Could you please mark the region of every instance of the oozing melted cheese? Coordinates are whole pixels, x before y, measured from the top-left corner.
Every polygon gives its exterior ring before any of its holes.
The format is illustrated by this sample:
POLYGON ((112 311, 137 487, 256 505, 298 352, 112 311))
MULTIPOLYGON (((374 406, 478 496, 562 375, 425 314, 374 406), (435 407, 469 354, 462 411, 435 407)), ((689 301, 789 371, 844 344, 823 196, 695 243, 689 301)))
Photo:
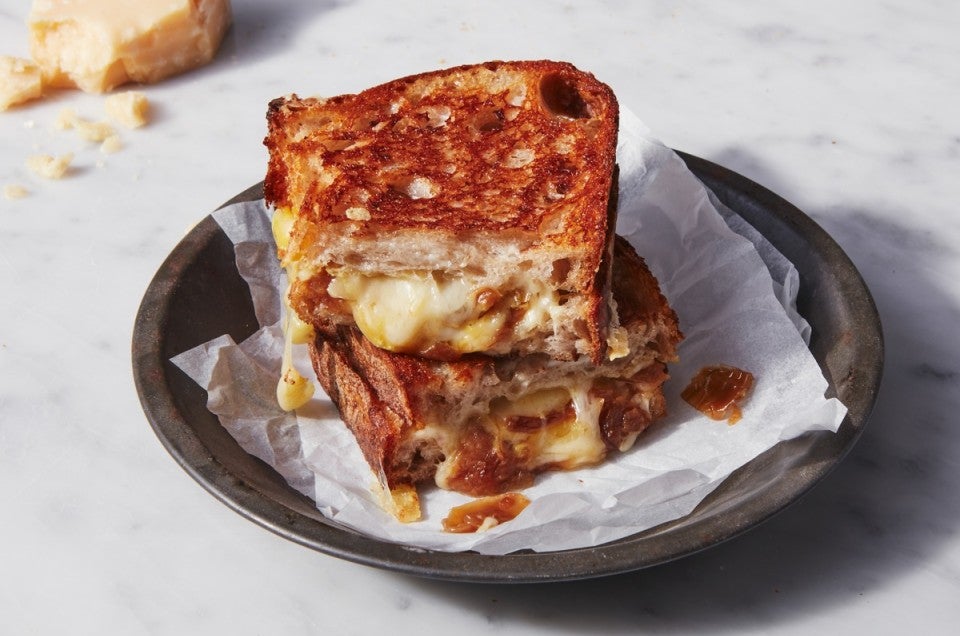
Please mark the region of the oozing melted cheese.
MULTIPOLYGON (((568 395, 574 406, 574 414, 573 418, 542 427, 530 433, 519 433, 508 429, 501 422, 497 422, 498 432, 516 446, 526 444, 534 465, 529 468, 535 468, 548 465, 555 465, 566 470, 597 463, 602 460, 607 452, 601 434, 599 423, 602 400, 590 397, 588 383, 578 383, 567 389, 568 395)), ((546 417, 551 411, 544 411, 542 416, 546 417)))
MULTIPOLYGON (((284 337, 284 343, 281 364, 281 375, 276 391, 278 403, 284 410, 291 411, 301 407, 312 398, 315 390, 313 382, 301 375, 292 363, 293 344, 306 344, 314 338, 313 327, 301 319, 289 305, 289 287, 283 295, 284 315, 281 325, 284 337)), ((279 250, 282 254, 287 250, 294 217, 291 211, 284 209, 276 209, 271 222, 272 233, 279 250)), ((296 272, 292 265, 287 264, 285 268, 289 279, 295 278, 296 272)))
POLYGON ((459 354, 492 350, 508 327, 512 313, 519 309, 524 313, 513 327, 514 338, 521 339, 534 334, 545 324, 551 324, 559 305, 556 292, 532 280, 525 283, 521 288, 502 293, 502 299, 491 307, 483 304, 483 286, 466 276, 448 278, 429 272, 410 272, 400 276, 366 275, 345 271, 334 277, 327 289, 330 296, 347 301, 358 327, 371 342, 387 350, 407 352, 422 352, 434 345, 444 345, 459 354))
MULTIPOLYGON (((515 341, 535 336, 547 326, 553 332, 561 311, 560 299, 556 291, 538 280, 518 275, 505 289, 491 290, 469 275, 446 276, 438 272, 424 271, 408 271, 393 275, 367 274, 347 269, 327 272, 331 278, 326 290, 332 298, 340 299, 348 306, 355 323, 367 339, 380 348, 396 352, 423 353, 437 345, 457 354, 480 352, 507 353, 501 345, 508 333, 515 341), (497 299, 490 302, 491 293, 497 299)), ((289 209, 277 208, 272 220, 272 231, 290 280, 309 280, 317 272, 287 252, 296 215, 289 209)))
MULTIPOLYGON (((566 387, 558 387, 531 392, 512 401, 502 397, 493 401, 487 414, 481 416, 481 424, 493 436, 495 445, 507 441, 519 455, 526 458, 520 468, 533 471, 547 467, 569 470, 600 462, 607 453, 600 429, 600 415, 604 400, 590 396, 590 381, 573 382, 566 387), (511 430, 508 424, 509 419, 516 416, 538 418, 550 422, 533 430, 511 430), (574 408, 572 417, 557 420, 548 418, 551 414, 566 409, 571 402, 574 408)), ((457 468, 457 449, 460 442, 457 428, 444 424, 429 424, 416 435, 429 439, 436 439, 445 453, 445 459, 438 467, 435 479, 440 488, 450 488, 449 480, 457 468)))
POLYGON ((291 411, 301 407, 311 399, 315 390, 313 382, 302 376, 294 366, 292 360, 293 345, 307 343, 313 336, 313 330, 311 326, 303 321, 287 306, 282 325, 284 341, 283 353, 281 363, 281 376, 278 382, 276 391, 278 403, 283 410, 291 411))

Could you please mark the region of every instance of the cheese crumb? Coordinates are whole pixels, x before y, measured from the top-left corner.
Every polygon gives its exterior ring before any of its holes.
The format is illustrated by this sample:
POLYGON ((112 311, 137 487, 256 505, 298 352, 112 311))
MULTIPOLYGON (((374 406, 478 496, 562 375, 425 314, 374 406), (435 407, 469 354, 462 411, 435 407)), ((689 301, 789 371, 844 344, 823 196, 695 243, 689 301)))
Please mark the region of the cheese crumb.
POLYGON ((415 177, 408 185, 406 189, 407 195, 412 199, 429 199, 434 197, 439 193, 439 188, 429 179, 425 177, 415 177))
POLYGON ((522 106, 525 100, 527 92, 527 88, 525 84, 519 84, 512 87, 507 93, 506 102, 509 105, 517 107, 522 106))
POLYGON ((371 215, 368 209, 361 207, 350 207, 345 212, 346 217, 349 219, 359 221, 366 221, 371 219, 371 215))
POLYGON ((117 152, 122 149, 122 143, 119 136, 115 134, 113 134, 104 139, 100 147, 100 151, 105 154, 111 154, 117 152))
POLYGON ((66 130, 74 128, 79 119, 75 111, 71 108, 65 106, 59 113, 57 118, 54 122, 54 128, 58 130, 66 130))
POLYGON ((10 107, 42 96, 42 76, 39 66, 29 60, 12 56, 2 55, 0 59, 0 111, 6 110, 10 107))
POLYGON ((115 94, 105 98, 104 105, 107 116, 112 120, 130 129, 142 127, 148 122, 149 110, 149 102, 144 93, 137 91, 130 91, 115 94))
POLYGON ((30 194, 27 189, 17 184, 6 184, 3 189, 4 198, 8 200, 22 199, 30 194))
POLYGON ((427 125, 431 128, 436 128, 445 126, 453 111, 447 106, 439 105, 432 105, 423 108, 419 112, 427 117, 427 125))
POLYGON ((525 148, 517 148, 512 151, 505 161, 505 167, 513 169, 523 167, 529 164, 534 160, 535 154, 533 150, 525 148))
POLYGON ((55 158, 49 155, 36 155, 29 157, 26 161, 26 167, 39 176, 49 179, 60 179, 65 175, 73 158, 73 153, 68 153, 55 158))
POLYGON ((112 126, 105 122, 90 122, 79 118, 74 125, 75 128, 80 137, 86 140, 94 142, 102 142, 111 136, 115 136, 115 132, 112 126))
POLYGON ((557 152, 561 154, 568 154, 574 150, 576 139, 571 135, 564 135, 555 140, 554 147, 557 152))

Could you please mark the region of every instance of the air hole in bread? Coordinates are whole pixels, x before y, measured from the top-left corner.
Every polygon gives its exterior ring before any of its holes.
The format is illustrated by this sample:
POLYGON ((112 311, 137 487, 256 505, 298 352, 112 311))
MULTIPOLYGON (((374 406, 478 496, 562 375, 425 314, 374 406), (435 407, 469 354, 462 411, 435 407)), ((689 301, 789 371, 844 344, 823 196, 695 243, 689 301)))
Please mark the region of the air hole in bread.
POLYGON ((573 321, 573 328, 578 337, 584 339, 589 339, 590 334, 585 320, 578 318, 573 321))
POLYGON ((367 116, 358 118, 353 124, 352 128, 356 131, 365 131, 375 127, 380 122, 378 117, 367 116))
POLYGON ((356 252, 346 252, 342 260, 347 265, 355 266, 361 264, 364 260, 364 255, 356 252))
POLYGON ((469 126, 478 132, 485 133, 498 131, 502 129, 505 117, 503 109, 496 109, 490 108, 473 115, 469 122, 469 126))
POLYGON ((463 271, 466 275, 474 277, 481 277, 486 276, 486 269, 479 265, 475 265, 471 264, 466 266, 463 271))
POLYGON ((567 210, 562 210, 548 216, 540 223, 539 231, 544 236, 549 236, 563 231, 564 226, 563 221, 563 215, 567 213, 567 210))
POLYGON ((438 444, 435 440, 429 440, 416 449, 408 461, 406 470, 404 471, 402 465, 400 472, 405 472, 411 477, 414 482, 420 481, 432 477, 436 470, 436 466, 444 460, 444 455, 438 444))
POLYGON ((529 271, 532 267, 532 262, 528 260, 525 260, 520 263, 518 267, 520 271, 525 272, 529 271))
POLYGON ((326 151, 331 152, 337 152, 346 149, 353 145, 355 141, 351 139, 331 139, 327 138, 321 142, 326 151))
POLYGON ((571 269, 571 264, 570 260, 566 258, 554 260, 552 264, 551 279, 551 283, 558 285, 562 284, 566 280, 571 269))
POLYGON ((592 117, 591 109, 579 91, 576 85, 562 75, 555 72, 542 77, 540 84, 540 93, 541 103, 548 112, 555 116, 576 119, 583 119, 592 117))

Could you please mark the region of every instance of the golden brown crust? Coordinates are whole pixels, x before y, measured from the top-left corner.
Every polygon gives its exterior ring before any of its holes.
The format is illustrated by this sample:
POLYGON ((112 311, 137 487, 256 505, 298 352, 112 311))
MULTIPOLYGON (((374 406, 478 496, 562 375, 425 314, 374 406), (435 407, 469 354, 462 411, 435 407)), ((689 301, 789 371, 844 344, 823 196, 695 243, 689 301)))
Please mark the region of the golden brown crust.
MULTIPOLYGON (((567 63, 549 61, 493 62, 430 72, 395 80, 358 93, 325 99, 290 97, 270 101, 266 144, 270 152, 264 191, 268 204, 297 212, 284 260, 309 264, 312 273, 324 267, 352 267, 360 261, 367 272, 382 267, 417 269, 429 266, 433 253, 448 256, 436 269, 460 269, 495 262, 507 274, 536 258, 547 264, 564 259, 573 264, 568 280, 561 282, 566 292, 587 298, 580 315, 583 343, 550 353, 561 360, 586 352, 596 363, 602 359, 608 322, 607 301, 609 273, 604 263, 615 216, 616 179, 614 170, 619 108, 610 87, 567 63), (461 244, 510 247, 478 264, 475 253, 456 249, 461 244)), ((352 320, 342 312, 334 312, 324 299, 323 276, 315 280, 305 279, 290 292, 293 305, 302 318, 316 324, 326 315, 339 324, 352 320)))
POLYGON ((553 236, 551 242, 602 245, 606 232, 607 195, 614 161, 618 121, 617 103, 609 87, 569 64, 546 61, 469 65, 401 78, 356 94, 324 99, 291 97, 272 100, 268 110, 269 134, 264 143, 273 151, 264 188, 268 204, 298 208, 314 223, 325 225, 344 222, 344 210, 356 189, 366 190, 371 222, 359 231, 372 234, 385 229, 410 228, 451 232, 508 231, 539 232, 549 217, 576 200, 576 205, 565 211, 567 232, 553 236), (531 92, 544 85, 573 89, 584 105, 565 109, 537 95, 526 95, 513 120, 506 121, 503 94, 493 93, 499 81, 509 86, 497 73, 513 76, 531 92), (293 156, 323 160, 323 165, 335 165, 339 174, 334 183, 324 189, 309 173, 287 174, 293 156), (397 186, 403 176, 428 177, 440 190, 431 198, 410 199, 397 186), (565 197, 556 204, 546 200, 544 188, 550 183, 565 197), (567 152, 550 151, 551 142, 570 134, 567 152), (450 113, 442 125, 430 126, 431 113, 441 113, 433 119, 438 122, 448 109, 450 113), (522 166, 510 168, 527 160, 524 149, 538 153, 522 166), (589 111, 589 130, 580 122, 589 111), (443 169, 451 164, 457 169, 452 175, 443 169), (396 113, 390 113, 393 104, 400 104, 396 113), (486 114, 494 120, 484 124, 486 114))
POLYGON ((614 242, 614 261, 616 270, 612 280, 612 291, 620 318, 621 325, 629 331, 635 331, 645 326, 654 328, 660 337, 658 357, 667 362, 676 360, 676 347, 683 338, 678 318, 661 291, 659 284, 643 260, 628 241, 617 235, 614 242))

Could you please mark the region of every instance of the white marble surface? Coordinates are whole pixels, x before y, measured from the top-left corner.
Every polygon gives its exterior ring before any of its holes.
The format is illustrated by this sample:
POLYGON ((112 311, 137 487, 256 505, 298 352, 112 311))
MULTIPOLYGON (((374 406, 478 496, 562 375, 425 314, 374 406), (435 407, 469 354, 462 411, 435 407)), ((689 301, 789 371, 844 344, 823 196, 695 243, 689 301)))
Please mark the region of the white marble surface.
MULTIPOLYGON (((234 1, 236 22, 215 64, 146 90, 158 113, 149 128, 124 134, 125 150, 108 157, 70 135, 52 132, 52 121, 64 105, 99 118, 101 98, 70 92, 0 115, 0 184, 21 183, 32 194, 0 205, 0 633, 108 633, 365 634, 388 626, 393 634, 421 634, 431 626, 453 626, 457 634, 635 633, 953 633, 960 618, 960 461, 960 440, 955 415, 960 405, 960 356, 954 332, 960 318, 960 82, 960 6, 950 2, 615 2, 265 2, 234 1), (803 500, 756 530, 709 551, 650 570, 600 580, 549 586, 479 586, 426 581, 347 563, 288 542, 232 513, 191 480, 162 449, 141 412, 131 377, 129 353, 134 314, 152 274, 186 230, 220 203, 263 177, 264 105, 277 95, 350 92, 405 73, 488 58, 564 58, 596 73, 669 144, 721 163, 771 188, 805 210, 839 241, 863 273, 883 317, 888 357, 882 391, 867 432, 849 457, 803 500), (76 151, 75 170, 61 182, 42 182, 23 168, 28 153, 76 151)), ((0 53, 26 54, 26 1, 0 1, 0 53)))

